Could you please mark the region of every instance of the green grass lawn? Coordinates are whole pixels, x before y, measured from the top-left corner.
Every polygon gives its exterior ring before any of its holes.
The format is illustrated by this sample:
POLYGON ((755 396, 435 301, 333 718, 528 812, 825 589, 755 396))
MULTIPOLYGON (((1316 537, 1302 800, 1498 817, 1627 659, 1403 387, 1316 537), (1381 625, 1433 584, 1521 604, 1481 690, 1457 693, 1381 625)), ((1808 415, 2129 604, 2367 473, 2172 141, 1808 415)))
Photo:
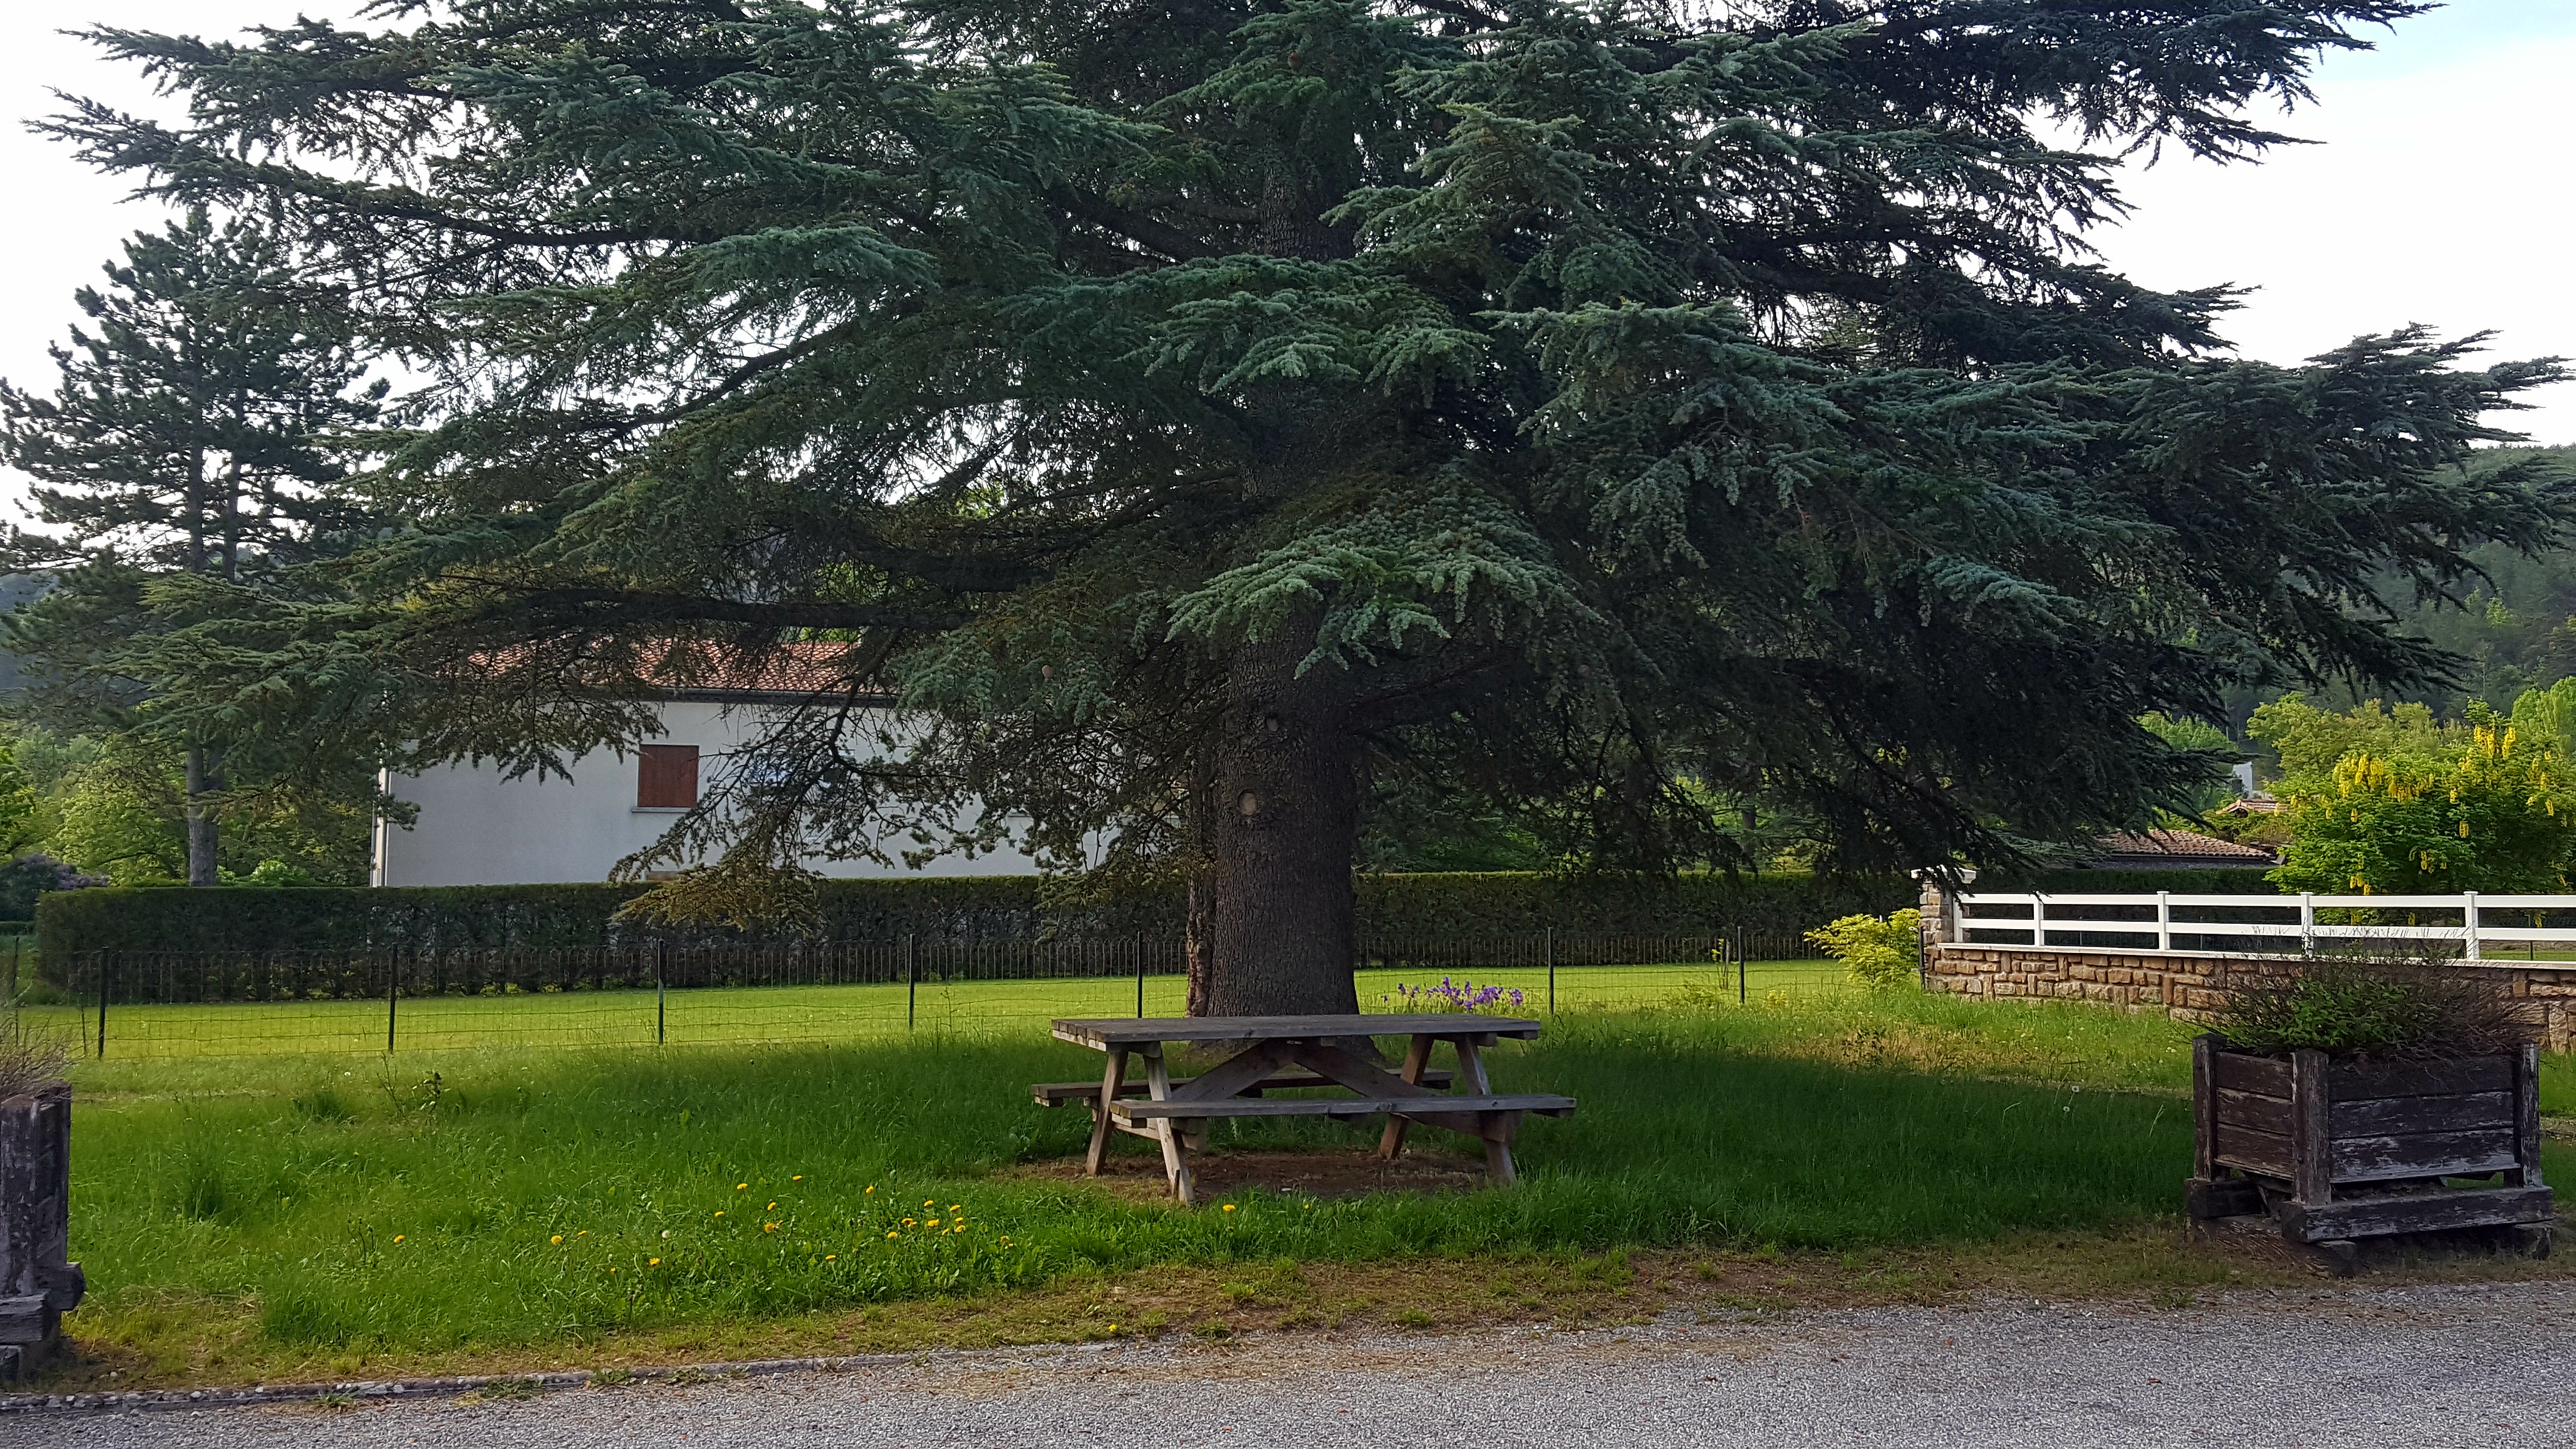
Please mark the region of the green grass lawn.
MULTIPOLYGON (((648 989, 401 999, 392 1005, 396 1055, 496 1047, 608 1047, 668 1045, 798 1043, 843 1044, 921 1031, 1010 1031, 1043 1026, 1051 1017, 1137 1015, 1138 995, 1134 978, 1072 978, 1051 980, 925 981, 909 991, 901 984, 677 990, 662 998, 648 989)), ((387 1003, 381 1000, 321 1001, 175 1006, 110 1004, 106 1048, 109 1059, 333 1053, 382 1055, 387 1039, 387 1003)), ((1740 984, 1735 969, 1701 962, 1566 968, 1556 973, 1555 1006, 1566 1011, 1656 1007, 1680 997, 1709 1001, 1764 1001, 1839 991, 1843 973, 1832 961, 1752 962, 1740 984)), ((1363 1010, 1404 1010, 1399 986, 1437 984, 1441 973, 1374 969, 1357 973, 1363 1010)), ((96 1017, 90 1006, 59 1004, 24 1008, 29 1024, 97 1047, 96 1017)), ((1544 1014, 1549 1002, 1548 972, 1527 968, 1469 972, 1476 984, 1522 991, 1524 1014, 1544 1014)), ((1146 1014, 1177 1015, 1184 1011, 1184 983, 1175 976, 1150 976, 1143 992, 1146 1014)))
MULTIPOLYGON (((1031 1288, 1155 1265, 1323 1263, 1690 1247, 1838 1251, 1987 1242, 2022 1232, 2108 1232, 2176 1215, 2191 1148, 2187 1025, 2082 1006, 1983 1004, 1945 997, 1778 992, 1753 1002, 1560 1015, 1537 1044, 1507 1044, 1492 1055, 1498 1086, 1575 1094, 1576 1116, 1526 1124, 1517 1191, 1381 1195, 1338 1201, 1245 1190, 1194 1213, 1019 1169, 1080 1152, 1086 1118, 1030 1105, 1027 1083, 1095 1074, 1100 1058, 1022 1025, 759 1047, 547 1049, 86 1061, 76 1067, 74 1247, 94 1286, 71 1331, 140 1363, 220 1378, 354 1354, 420 1355, 510 1345, 577 1345, 614 1333, 1031 1288)), ((1220 1127, 1217 1147, 1364 1147, 1375 1129, 1303 1119, 1220 1127)), ((2576 1105, 2576 1077, 2552 1061, 2551 1110, 2576 1105)))

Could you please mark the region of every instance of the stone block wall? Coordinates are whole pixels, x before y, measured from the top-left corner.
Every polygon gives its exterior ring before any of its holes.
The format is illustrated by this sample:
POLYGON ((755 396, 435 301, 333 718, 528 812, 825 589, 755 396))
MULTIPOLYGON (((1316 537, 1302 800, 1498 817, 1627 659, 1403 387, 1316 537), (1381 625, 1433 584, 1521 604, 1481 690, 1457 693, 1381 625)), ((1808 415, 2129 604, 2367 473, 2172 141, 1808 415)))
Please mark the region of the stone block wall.
MULTIPOLYGON (((2207 1020, 2232 988, 2282 976, 2296 958, 2209 953, 2102 950, 2042 950, 2006 945, 1956 944, 1936 939, 1927 942, 1924 973, 1927 986, 1972 997, 2083 1001, 2130 1009, 2152 1009, 2189 1020, 2207 1020)), ((2511 996, 2525 1000, 2536 1038, 2550 1051, 2576 1050, 2576 962, 2557 965, 2492 962, 2459 968, 2502 977, 2511 996)), ((1927 937, 1948 934, 1930 926, 1927 937)))

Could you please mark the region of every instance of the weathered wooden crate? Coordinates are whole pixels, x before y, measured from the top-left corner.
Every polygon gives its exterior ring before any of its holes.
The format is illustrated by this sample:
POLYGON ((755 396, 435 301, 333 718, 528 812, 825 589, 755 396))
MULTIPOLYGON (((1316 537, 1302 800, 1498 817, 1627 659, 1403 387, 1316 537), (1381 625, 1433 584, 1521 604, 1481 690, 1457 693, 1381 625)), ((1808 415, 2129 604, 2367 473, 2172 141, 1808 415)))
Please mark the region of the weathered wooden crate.
POLYGON ((0 1379, 13 1379, 51 1359, 61 1348, 60 1318, 85 1295, 85 1278, 79 1265, 67 1261, 68 1238, 71 1093, 67 1085, 57 1082, 0 1102, 0 1379))
POLYGON ((2555 1204, 2541 1172, 2536 1045, 2488 1055, 2436 1061, 2337 1061, 2315 1049, 2292 1052, 2287 1059, 2230 1051, 2216 1035, 2194 1041, 2196 1168, 2186 1199, 2191 1217, 2200 1220, 2267 1212, 2293 1243, 2330 1244, 2368 1237, 2471 1228, 2515 1228, 2533 1249, 2546 1253, 2555 1204), (2453 1186, 2448 1179, 2488 1179, 2487 1185, 2453 1186))

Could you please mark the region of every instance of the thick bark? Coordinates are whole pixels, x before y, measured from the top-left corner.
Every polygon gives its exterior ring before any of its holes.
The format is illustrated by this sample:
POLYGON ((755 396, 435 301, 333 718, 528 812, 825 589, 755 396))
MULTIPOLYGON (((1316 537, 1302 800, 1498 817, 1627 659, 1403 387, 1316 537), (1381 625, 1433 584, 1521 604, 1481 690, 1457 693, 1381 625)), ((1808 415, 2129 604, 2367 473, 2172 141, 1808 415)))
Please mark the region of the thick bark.
POLYGON ((206 798, 209 792, 220 790, 222 783, 205 745, 191 743, 185 749, 185 826, 188 884, 192 887, 211 887, 220 883, 216 860, 217 822, 213 807, 206 798))
POLYGON ((1357 1009, 1354 981, 1355 911, 1352 877, 1359 806, 1359 740, 1351 728, 1348 673, 1328 664, 1297 678, 1296 667, 1312 648, 1312 620, 1268 640, 1240 645, 1230 661, 1227 706, 1206 808, 1214 951, 1204 1012, 1211 1015, 1343 1014, 1357 1009))

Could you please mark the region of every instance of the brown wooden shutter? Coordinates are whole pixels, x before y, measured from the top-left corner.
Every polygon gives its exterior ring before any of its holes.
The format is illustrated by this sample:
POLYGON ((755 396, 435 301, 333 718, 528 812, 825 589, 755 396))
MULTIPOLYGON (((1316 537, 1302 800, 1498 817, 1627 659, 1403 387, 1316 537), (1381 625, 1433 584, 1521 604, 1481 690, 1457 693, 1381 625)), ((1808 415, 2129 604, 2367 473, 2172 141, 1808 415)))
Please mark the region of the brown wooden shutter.
POLYGON ((640 748, 637 803, 638 808, 693 808, 698 802, 699 747, 693 745, 645 745, 640 748))

